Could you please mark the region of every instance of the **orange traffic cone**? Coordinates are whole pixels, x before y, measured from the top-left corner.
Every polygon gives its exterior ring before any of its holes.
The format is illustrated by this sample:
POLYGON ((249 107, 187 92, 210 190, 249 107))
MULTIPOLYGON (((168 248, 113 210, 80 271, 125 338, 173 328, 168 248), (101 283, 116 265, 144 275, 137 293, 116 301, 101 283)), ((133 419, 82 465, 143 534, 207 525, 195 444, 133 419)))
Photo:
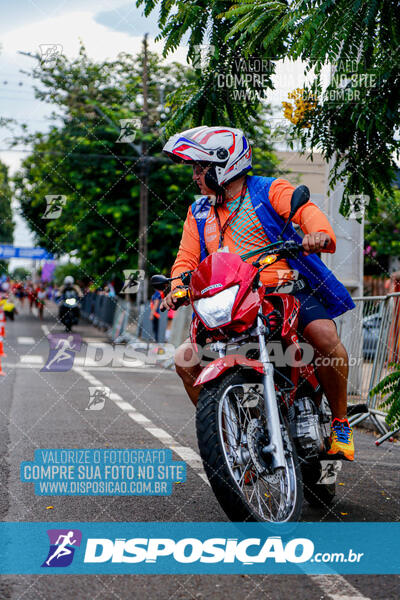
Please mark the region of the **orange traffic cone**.
POLYGON ((3 344, 3 337, 0 336, 0 357, 5 357, 7 356, 4 351, 3 344))
POLYGON ((1 363, 1 359, 0 362, 0 376, 5 376, 6 374, 2 369, 1 363))
POLYGON ((4 310, 0 310, 0 337, 4 338, 5 336, 6 338, 5 327, 5 322, 6 320, 4 310))

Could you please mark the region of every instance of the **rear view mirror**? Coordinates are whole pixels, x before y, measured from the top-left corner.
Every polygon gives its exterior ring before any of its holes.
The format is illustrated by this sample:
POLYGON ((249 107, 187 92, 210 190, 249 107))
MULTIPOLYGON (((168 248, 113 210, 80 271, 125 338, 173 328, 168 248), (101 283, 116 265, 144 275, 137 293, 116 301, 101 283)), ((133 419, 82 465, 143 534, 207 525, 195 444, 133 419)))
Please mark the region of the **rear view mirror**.
POLYGON ((291 202, 291 210, 289 218, 291 220, 297 211, 305 204, 309 201, 310 197, 310 192, 307 186, 302 185, 297 187, 294 191, 292 195, 291 202))
POLYGON ((160 290, 164 290, 167 285, 169 284, 170 280, 170 279, 161 274, 156 274, 151 277, 151 284, 155 289, 160 290))
POLYGON ((296 187, 292 194, 291 201, 291 208, 289 216, 287 220, 281 233, 281 239, 284 232, 298 210, 309 201, 310 197, 310 192, 307 186, 303 185, 296 187))

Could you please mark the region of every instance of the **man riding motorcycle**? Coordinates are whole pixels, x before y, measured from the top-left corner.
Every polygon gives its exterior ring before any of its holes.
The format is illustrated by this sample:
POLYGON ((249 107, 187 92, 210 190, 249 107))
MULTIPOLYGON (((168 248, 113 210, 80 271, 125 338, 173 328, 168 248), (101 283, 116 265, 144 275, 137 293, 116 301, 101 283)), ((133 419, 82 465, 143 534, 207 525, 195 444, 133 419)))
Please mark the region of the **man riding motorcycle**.
POLYGON ((82 298, 83 294, 79 286, 74 283, 74 278, 71 276, 66 276, 63 285, 60 289, 57 296, 61 299, 61 302, 59 310, 59 319, 65 326, 67 331, 71 330, 72 325, 78 323, 80 311, 79 310, 79 302, 82 298), (71 304, 71 299, 75 299, 75 303, 71 304))
MULTIPOLYGON (((225 251, 241 254, 264 247, 272 238, 273 231, 280 230, 290 214, 290 202, 294 187, 285 179, 253 177, 247 174, 252 164, 252 150, 242 131, 228 127, 212 127, 200 126, 172 136, 162 150, 173 160, 193 165, 193 179, 203 196, 190 206, 184 226, 180 247, 170 276, 176 277, 185 271, 193 270, 209 253, 225 251), (251 202, 262 193, 262 202, 251 202)), ((304 256, 295 261, 295 269, 283 258, 261 273, 261 281, 270 292, 283 283, 286 287, 278 290, 294 294, 301 303, 298 327, 299 333, 313 348, 316 355, 317 374, 328 401, 332 415, 329 455, 351 461, 354 457, 353 433, 347 418, 347 393, 348 359, 347 353, 339 338, 333 318, 353 308, 354 304, 345 288, 313 253, 322 252, 336 252, 336 238, 331 225, 321 210, 313 202, 308 202, 296 212, 293 220, 305 234, 302 242, 304 256)), ((193 385, 202 370, 193 345, 188 341, 177 349, 175 357, 176 369, 193 404, 197 404, 200 388, 193 385)), ((171 291, 162 302, 163 309, 175 308, 174 289, 182 282, 178 279, 173 282, 171 291)))

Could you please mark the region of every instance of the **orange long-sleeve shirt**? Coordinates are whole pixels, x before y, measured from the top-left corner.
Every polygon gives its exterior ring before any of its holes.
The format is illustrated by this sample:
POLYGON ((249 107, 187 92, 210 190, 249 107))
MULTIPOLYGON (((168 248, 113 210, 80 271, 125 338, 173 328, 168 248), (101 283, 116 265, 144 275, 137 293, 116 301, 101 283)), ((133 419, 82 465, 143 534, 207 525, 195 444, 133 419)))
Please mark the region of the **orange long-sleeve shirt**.
MULTIPOLYGON (((238 213, 227 228, 225 233, 223 243, 228 247, 229 252, 241 254, 264 247, 269 241, 255 212, 247 189, 246 195, 238 213)), ((197 226, 190 207, 187 216, 178 253, 171 272, 172 277, 178 276, 181 272, 195 269, 200 261, 200 241, 197 226)), ((295 215, 293 222, 299 225, 305 234, 319 232, 324 232, 330 236, 331 242, 324 251, 334 253, 336 248, 336 238, 333 230, 328 220, 322 211, 312 202, 308 202, 295 215)), ((269 199, 273 208, 285 221, 288 217, 290 212, 290 202, 294 187, 287 181, 283 179, 275 179, 271 185, 269 193, 269 199)), ((261 282, 267 286, 275 286, 282 281, 294 278, 286 259, 281 259, 261 272, 261 282)), ((211 208, 205 224, 204 234, 206 246, 208 253, 217 252, 219 240, 219 229, 214 207, 211 208)), ((238 205, 240 198, 240 194, 217 208, 222 226, 238 205)), ((180 280, 173 281, 173 288, 180 284, 180 280)), ((248 262, 254 261, 257 257, 252 257, 248 262)))

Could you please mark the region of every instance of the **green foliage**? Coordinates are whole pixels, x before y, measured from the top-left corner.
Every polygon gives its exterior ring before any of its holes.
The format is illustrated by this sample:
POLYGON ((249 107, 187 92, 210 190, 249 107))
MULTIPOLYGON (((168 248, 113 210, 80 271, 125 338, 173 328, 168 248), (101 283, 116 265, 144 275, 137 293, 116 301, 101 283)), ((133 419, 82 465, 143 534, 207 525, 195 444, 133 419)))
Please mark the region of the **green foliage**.
POLYGON ((30 144, 33 151, 24 161, 15 179, 15 185, 22 212, 40 245, 57 255, 72 253, 79 258, 83 276, 99 285, 121 275, 123 269, 138 268, 138 235, 140 182, 143 177, 143 163, 139 160, 141 143, 145 141, 147 154, 152 160, 149 169, 149 223, 148 232, 150 272, 170 268, 179 243, 183 221, 196 191, 191 183, 190 168, 174 164, 160 154, 165 141, 163 126, 169 111, 162 105, 165 94, 179 86, 186 74, 181 65, 163 66, 156 55, 149 54, 149 116, 146 133, 137 130, 133 145, 118 142, 120 119, 135 118, 139 123, 144 117, 141 97, 142 60, 128 55, 120 55, 116 61, 91 62, 82 46, 79 58, 71 62, 61 56, 53 66, 37 67, 32 74, 38 83, 36 96, 53 105, 57 118, 48 133, 25 135, 15 142, 30 144), (67 196, 59 218, 44 219, 47 195, 67 196))
POLYGON ((349 211, 349 195, 365 194, 371 196, 370 211, 375 209, 375 190, 390 195, 395 166, 394 157, 399 151, 399 141, 394 134, 400 123, 400 76, 398 48, 400 43, 400 5, 390 0, 341 0, 334 2, 327 0, 284 2, 253 0, 239 3, 224 14, 233 24, 228 36, 240 34, 239 42, 246 45, 249 52, 261 51, 267 56, 299 58, 307 62, 307 71, 314 67, 314 80, 307 90, 320 99, 317 109, 307 116, 313 127, 304 130, 300 124, 292 129, 294 139, 299 136, 304 150, 310 148, 321 152, 326 160, 336 159, 330 182, 332 187, 340 178, 345 180, 344 200, 341 209, 344 215, 349 211), (334 69, 334 76, 326 92, 322 94, 321 68, 330 63, 334 69))
MULTIPOLYGON (((12 219, 12 210, 11 206, 12 196, 12 191, 8 175, 8 169, 6 165, 0 161, 0 243, 7 244, 13 244, 13 232, 15 226, 12 219)), ((8 275, 8 261, 0 260, 0 275, 8 275)))
POLYGON ((395 429, 400 427, 400 365, 396 363, 391 363, 392 371, 380 382, 370 392, 371 395, 380 394, 386 396, 381 405, 383 407, 389 408, 386 420, 389 426, 395 429))
POLYGON ((16 267, 13 271, 11 275, 12 279, 19 281, 23 281, 30 278, 31 274, 30 270, 26 269, 23 267, 16 267))
POLYGON ((59 265, 54 269, 53 278, 57 286, 61 286, 63 283, 66 276, 72 276, 76 283, 87 283, 87 278, 84 272, 79 265, 70 262, 70 263, 59 265))
POLYGON ((272 88, 271 76, 274 70, 265 74, 263 85, 256 86, 256 90, 246 82, 235 87, 223 84, 242 69, 239 65, 245 54, 245 49, 240 43, 239 36, 235 34, 229 35, 232 23, 222 14, 236 3, 219 0, 194 0, 190 2, 179 0, 162 0, 158 3, 154 0, 137 0, 137 5, 144 5, 146 16, 159 4, 160 11, 159 24, 161 31, 160 38, 165 39, 164 55, 177 48, 180 43, 188 43, 188 59, 194 65, 194 72, 184 85, 177 89, 168 99, 171 106, 172 112, 167 131, 171 133, 190 127, 205 124, 210 126, 224 124, 239 127, 251 134, 259 120, 260 102, 269 88, 272 88), (205 68, 199 60, 199 48, 202 44, 209 46, 208 59, 205 68))
POLYGON ((13 243, 13 238, 14 224, 12 220, 12 210, 11 208, 12 192, 8 175, 8 170, 5 164, 0 161, 0 243, 13 243))
MULTIPOLYGON (((148 168, 149 211, 148 220, 148 272, 169 271, 175 257, 188 207, 198 192, 193 183, 190 167, 173 163, 161 154, 166 138, 164 128, 174 109, 164 104, 164 99, 175 90, 183 89, 185 83, 193 81, 193 71, 176 64, 164 66, 157 55, 149 54, 148 74, 149 82, 149 115, 146 119, 142 107, 142 57, 120 55, 117 60, 98 63, 91 61, 82 45, 79 57, 72 62, 60 56, 53 66, 40 66, 33 70, 33 77, 38 83, 35 95, 54 106, 56 119, 49 132, 24 135, 15 141, 32 146, 32 152, 24 161, 14 180, 23 215, 36 235, 38 243, 57 256, 70 252, 80 260, 81 279, 92 280, 99 286, 115 278, 123 279, 122 270, 138 268, 138 239, 140 183, 144 174, 144 169, 148 168), (146 133, 138 129, 132 144, 116 142, 119 136, 119 120, 130 118, 146 123, 146 133), (52 219, 43 218, 46 211, 46 196, 66 196, 60 217, 52 219), (141 144, 151 161, 148 167, 140 160, 141 144)), ((271 175, 277 163, 267 142, 266 129, 258 117, 254 131, 261 139, 255 154, 255 164, 261 174, 271 175)))
MULTIPOLYGON (((363 194, 371 197, 369 211, 374 212, 376 205, 375 192, 390 194, 395 168, 394 158, 399 151, 399 139, 394 135, 400 124, 400 76, 398 48, 400 44, 400 5, 390 0, 337 0, 288 1, 284 0, 245 0, 238 3, 215 0, 195 0, 191 3, 180 0, 137 0, 138 5, 144 5, 147 15, 158 5, 160 9, 159 24, 166 54, 184 41, 188 43, 188 59, 194 59, 197 45, 210 44, 216 48, 210 55, 207 70, 195 69, 196 78, 178 90, 171 100, 173 109, 169 127, 172 132, 181 128, 183 124, 215 124, 224 122, 241 127, 248 132, 252 132, 262 101, 254 79, 244 86, 249 95, 245 101, 238 99, 235 88, 218 85, 219 77, 235 73, 235 58, 255 56, 275 61, 283 58, 300 59, 306 62, 306 72, 313 70, 314 80, 304 91, 318 97, 318 107, 306 116, 312 127, 304 129, 302 122, 291 128, 292 141, 300 139, 303 151, 321 152, 326 161, 334 161, 330 176, 331 188, 343 178, 345 187, 341 211, 347 215, 350 205, 350 196, 363 194), (330 64, 335 73, 327 89, 323 90, 322 67, 330 64)), ((262 92, 272 88, 271 79, 267 77, 262 92)))
POLYGON ((392 197, 386 194, 378 195, 378 205, 375 213, 369 215, 365 223, 364 233, 365 247, 365 261, 367 265, 376 265, 378 260, 391 256, 400 256, 400 190, 395 190, 392 197))

